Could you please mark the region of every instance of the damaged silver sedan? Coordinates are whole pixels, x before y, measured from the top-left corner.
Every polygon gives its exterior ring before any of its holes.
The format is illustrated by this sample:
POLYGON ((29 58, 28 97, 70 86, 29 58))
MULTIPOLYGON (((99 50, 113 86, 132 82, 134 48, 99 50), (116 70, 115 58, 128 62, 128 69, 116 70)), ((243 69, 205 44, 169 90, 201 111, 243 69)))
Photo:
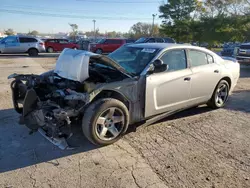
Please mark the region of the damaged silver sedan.
POLYGON ((85 136, 93 143, 97 145, 105 145, 112 144, 124 135, 129 125, 139 122, 147 122, 151 123, 181 110, 207 103, 211 108, 221 108, 227 102, 228 96, 235 86, 239 77, 239 65, 236 61, 223 59, 211 51, 202 48, 184 45, 148 43, 149 44, 129 44, 123 46, 108 56, 99 55, 85 51, 66 49, 62 52, 58 59, 54 70, 38 75, 29 74, 29 75, 12 74, 8 78, 14 78, 11 84, 14 108, 20 115, 20 124, 24 124, 33 131, 39 131, 49 140, 63 149, 68 147, 66 140, 72 136, 71 127, 71 122, 78 119, 82 120, 82 129, 85 136))

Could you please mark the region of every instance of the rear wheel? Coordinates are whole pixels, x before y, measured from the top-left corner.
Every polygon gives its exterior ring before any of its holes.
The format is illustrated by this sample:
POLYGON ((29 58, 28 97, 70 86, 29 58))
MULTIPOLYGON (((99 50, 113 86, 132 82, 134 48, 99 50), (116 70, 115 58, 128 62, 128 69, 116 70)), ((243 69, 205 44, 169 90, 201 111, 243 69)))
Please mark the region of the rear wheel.
POLYGON ((214 92, 211 99, 210 100, 210 101, 206 104, 210 107, 214 109, 216 109, 224 107, 224 106, 227 101, 229 94, 229 90, 230 90, 228 82, 225 80, 221 80, 214 91, 214 92))
POLYGON ((48 47, 47 50, 48 53, 53 53, 54 51, 55 50, 51 47, 48 47))
POLYGON ((102 49, 97 49, 95 53, 100 54, 102 54, 103 53, 102 49))
POLYGON ((123 136, 126 131, 128 127, 129 119, 129 115, 127 107, 120 101, 115 99, 109 98, 103 98, 105 99, 100 99, 96 101, 89 106, 85 112, 82 123, 82 129, 84 134, 87 138, 91 142, 96 145, 101 145, 99 146, 111 144, 115 142, 123 136))
POLYGON ((32 57, 37 56, 38 56, 38 50, 34 48, 30 49, 28 51, 29 56, 34 56, 32 57))

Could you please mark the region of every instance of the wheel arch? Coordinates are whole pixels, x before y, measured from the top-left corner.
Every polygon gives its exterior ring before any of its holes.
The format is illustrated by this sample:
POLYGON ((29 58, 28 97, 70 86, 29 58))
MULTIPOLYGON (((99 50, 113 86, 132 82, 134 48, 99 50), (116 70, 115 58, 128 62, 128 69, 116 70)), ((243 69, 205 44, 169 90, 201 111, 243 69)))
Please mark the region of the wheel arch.
POLYGON ((221 80, 223 80, 227 81, 229 85, 229 89, 231 89, 232 81, 230 77, 229 76, 225 76, 217 83, 219 84, 221 80))
POLYGON ((48 49, 51 48, 54 50, 55 49, 51 46, 47 46, 49 47, 46 47, 46 52, 48 52, 48 49))
POLYGON ((33 47, 30 48, 26 51, 28 52, 33 49, 35 49, 39 54, 39 50, 37 48, 33 47))
POLYGON ((131 102, 123 95, 123 94, 118 91, 110 90, 103 90, 101 91, 94 96, 92 98, 91 103, 101 98, 113 98, 118 100, 125 104, 125 105, 129 111, 130 107, 131 102))

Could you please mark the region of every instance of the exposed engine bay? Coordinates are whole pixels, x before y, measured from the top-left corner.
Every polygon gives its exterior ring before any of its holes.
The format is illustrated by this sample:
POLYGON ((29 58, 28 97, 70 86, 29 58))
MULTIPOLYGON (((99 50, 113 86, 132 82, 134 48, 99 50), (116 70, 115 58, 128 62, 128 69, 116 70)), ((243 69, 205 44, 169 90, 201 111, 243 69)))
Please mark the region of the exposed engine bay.
MULTIPOLYGON (((102 84, 121 80, 125 78, 125 75, 118 71, 99 62, 103 60, 96 58, 91 59, 88 55, 86 59, 82 61, 77 57, 78 65, 71 65, 71 71, 68 66, 65 68, 64 64, 69 64, 70 62, 69 58, 65 58, 69 61, 60 64, 60 60, 64 59, 66 53, 62 53, 59 58, 55 70, 44 73, 40 75, 26 74, 13 74, 8 77, 14 79, 11 84, 13 99, 13 104, 16 111, 21 114, 20 120, 20 124, 24 124, 33 131, 39 130, 46 138, 56 145, 65 150, 68 146, 64 140, 72 136, 71 123, 73 120, 81 118, 87 105, 89 102, 89 93, 102 84), (80 71, 79 66, 84 69, 80 71), (66 78, 70 74, 71 78, 66 78), (58 144, 60 143, 65 143, 62 145, 58 144), (87 67, 85 66, 87 61, 87 67), (58 65, 60 68, 57 69, 58 65)), ((70 54, 71 59, 74 59, 75 52, 70 51, 74 55, 70 54)))

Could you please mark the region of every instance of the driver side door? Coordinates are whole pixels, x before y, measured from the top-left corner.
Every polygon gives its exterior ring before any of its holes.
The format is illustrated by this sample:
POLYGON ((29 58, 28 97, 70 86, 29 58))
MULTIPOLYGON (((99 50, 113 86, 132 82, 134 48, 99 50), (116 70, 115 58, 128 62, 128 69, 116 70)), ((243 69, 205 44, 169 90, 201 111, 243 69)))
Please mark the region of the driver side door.
POLYGON ((20 51, 20 44, 18 38, 15 36, 8 36, 7 38, 2 41, 3 48, 2 53, 19 53, 20 51))
POLYGON ((168 70, 163 72, 150 74, 146 78, 145 111, 145 118, 166 112, 183 108, 187 107, 189 104, 190 96, 191 78, 192 72, 189 68, 186 55, 186 51, 183 49, 176 49, 170 50, 165 52, 160 58, 164 63, 168 65, 168 70))

